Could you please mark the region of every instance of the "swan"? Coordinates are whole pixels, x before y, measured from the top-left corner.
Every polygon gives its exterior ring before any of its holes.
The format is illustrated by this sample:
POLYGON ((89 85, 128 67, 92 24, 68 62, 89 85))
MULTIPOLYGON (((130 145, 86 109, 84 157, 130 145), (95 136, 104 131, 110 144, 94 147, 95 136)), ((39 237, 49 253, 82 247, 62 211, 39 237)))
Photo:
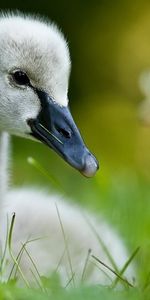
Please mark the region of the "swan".
MULTIPOLYGON (((118 270, 122 268, 129 256, 126 247, 116 231, 112 229, 102 217, 91 213, 74 204, 70 204, 68 200, 56 195, 51 195, 38 189, 25 188, 15 189, 9 187, 9 166, 10 136, 14 135, 39 141, 51 148, 67 162, 85 176, 90 177, 94 175, 98 168, 98 161, 85 145, 69 110, 67 92, 71 64, 68 46, 62 33, 55 25, 38 17, 12 13, 0 15, 0 207, 0 238, 2 250, 4 247, 7 229, 7 215, 9 220, 15 211, 15 222, 13 230, 12 250, 15 258, 23 244, 28 242, 19 261, 19 267, 17 271, 18 281, 24 283, 23 278, 36 285, 36 273, 33 263, 29 257, 33 260, 40 275, 48 276, 57 270, 62 285, 66 286, 68 282, 75 285, 82 283, 89 284, 110 284, 115 277, 113 273, 95 261, 92 254, 114 269, 114 265, 103 245, 109 250, 118 270)), ((6 263, 1 272, 2 280, 8 280, 14 262, 8 248, 6 252, 6 263)), ((134 272, 130 266, 126 271, 126 276, 131 279, 134 272)))

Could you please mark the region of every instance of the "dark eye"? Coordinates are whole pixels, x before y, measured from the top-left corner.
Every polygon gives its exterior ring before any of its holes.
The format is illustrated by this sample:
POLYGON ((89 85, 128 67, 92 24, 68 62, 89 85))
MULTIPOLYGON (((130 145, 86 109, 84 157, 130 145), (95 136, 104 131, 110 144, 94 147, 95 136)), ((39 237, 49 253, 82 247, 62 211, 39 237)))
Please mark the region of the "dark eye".
POLYGON ((27 75, 23 71, 19 70, 17 71, 15 71, 12 75, 14 81, 19 85, 29 85, 30 81, 27 75))

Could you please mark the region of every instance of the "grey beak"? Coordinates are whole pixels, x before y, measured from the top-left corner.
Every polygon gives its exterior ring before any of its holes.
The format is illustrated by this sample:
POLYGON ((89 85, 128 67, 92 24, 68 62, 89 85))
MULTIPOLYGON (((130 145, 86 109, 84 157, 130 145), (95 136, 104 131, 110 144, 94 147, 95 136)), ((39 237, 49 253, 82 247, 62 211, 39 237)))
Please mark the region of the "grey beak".
POLYGON ((27 120, 30 126, 32 131, 32 135, 47 145, 60 155, 63 159, 73 167, 78 170, 87 177, 91 177, 95 174, 99 167, 98 161, 96 159, 90 152, 85 145, 78 129, 73 119, 68 107, 61 107, 50 98, 48 94, 42 91, 36 90, 41 103, 42 108, 37 118, 33 120, 27 120))

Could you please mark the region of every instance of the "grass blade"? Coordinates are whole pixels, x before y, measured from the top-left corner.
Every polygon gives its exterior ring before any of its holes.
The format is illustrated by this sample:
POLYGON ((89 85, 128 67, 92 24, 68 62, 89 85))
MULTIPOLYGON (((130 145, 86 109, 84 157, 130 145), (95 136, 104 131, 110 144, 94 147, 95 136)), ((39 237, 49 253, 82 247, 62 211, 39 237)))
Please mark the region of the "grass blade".
POLYGON ((89 249, 86 257, 85 263, 83 269, 82 275, 81 278, 82 283, 83 282, 86 270, 89 260, 91 253, 91 249, 89 249))
POLYGON ((60 183, 54 176, 50 175, 49 174, 43 167, 43 166, 32 157, 28 157, 27 160, 27 162, 31 165, 43 175, 53 184, 53 186, 62 192, 65 193, 65 192, 61 184, 60 183))
POLYGON ((92 224, 87 217, 87 216, 84 215, 84 217, 88 225, 91 229, 96 237, 100 245, 104 251, 107 256, 109 260, 116 272, 119 272, 118 268, 113 258, 108 249, 104 243, 100 236, 93 225, 92 224))
POLYGON ((18 263, 18 262, 15 257, 12 250, 12 240, 13 230, 15 219, 15 213, 13 213, 11 222, 8 236, 8 246, 10 255, 13 261, 17 267, 22 278, 28 288, 30 287, 30 286, 21 269, 18 263))
POLYGON ((65 289, 69 286, 72 281, 74 281, 74 279, 75 273, 73 273, 71 277, 67 283, 65 287, 65 289))
POLYGON ((6 237, 4 247, 4 251, 1 259, 0 270, 1 277, 2 277, 3 265, 5 260, 7 248, 8 242, 9 227, 8 214, 7 217, 7 226, 6 237))
MULTIPOLYGON (((34 261, 29 253, 26 248, 26 245, 22 244, 24 245, 22 245, 24 249, 32 264, 33 265, 36 272, 40 281, 40 283, 38 280, 36 277, 37 276, 34 276, 37 280, 39 282, 39 284, 43 292, 44 290, 44 288, 42 283, 41 276, 36 265, 34 261)), ((33 272, 31 273, 35 275, 33 272)))
POLYGON ((57 273, 58 270, 60 265, 61 265, 61 263, 64 257, 66 252, 66 248, 65 248, 59 260, 54 272, 57 273))
POLYGON ((57 137, 52 133, 44 126, 40 123, 39 124, 42 129, 43 129, 49 134, 56 140, 61 144, 63 145, 63 142, 57 137))
POLYGON ((120 274, 118 273, 110 267, 105 263, 98 258, 96 256, 92 255, 93 258, 102 265, 115 275, 122 281, 128 285, 129 286, 133 288, 134 286, 126 279, 120 276, 120 274))
MULTIPOLYGON (((120 276, 122 276, 128 267, 135 257, 139 251, 140 249, 140 247, 137 247, 126 262, 123 267, 119 273, 120 276)), ((117 277, 114 282, 112 286, 114 287, 112 288, 115 288, 119 280, 120 280, 119 277, 117 277)))
POLYGON ((75 282, 74 278, 75 274, 74 274, 72 265, 71 258, 68 246, 66 237, 63 225, 59 211, 56 202, 55 204, 57 213, 60 224, 61 229, 65 245, 67 255, 70 269, 71 271, 71 281, 73 281, 73 285, 75 286, 75 282))
POLYGON ((96 261, 91 261, 91 262, 94 266, 95 267, 98 269, 110 280, 110 281, 112 285, 112 279, 108 274, 108 273, 98 266, 101 264, 98 265, 94 262, 96 261))
MULTIPOLYGON (((24 243, 23 243, 21 248, 18 253, 16 259, 18 263, 19 264, 21 260, 24 250, 24 247, 28 244, 35 241, 43 239, 41 238, 36 238, 34 239, 28 240, 24 243)), ((16 265, 15 275, 14 273, 14 278, 15 278, 17 274, 17 269, 18 271, 16 264, 14 263, 11 270, 7 281, 9 281, 11 277, 15 267, 16 265)))

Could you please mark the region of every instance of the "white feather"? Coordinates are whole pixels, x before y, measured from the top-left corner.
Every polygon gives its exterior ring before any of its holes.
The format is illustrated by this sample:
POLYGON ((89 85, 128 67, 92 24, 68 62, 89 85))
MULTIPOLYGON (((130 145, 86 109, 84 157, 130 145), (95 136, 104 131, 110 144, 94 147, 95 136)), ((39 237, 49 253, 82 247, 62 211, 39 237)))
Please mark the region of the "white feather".
MULTIPOLYGON (((64 240, 60 222, 56 208, 56 203, 63 224, 68 250, 70 254, 75 282, 80 283, 87 255, 89 249, 92 249, 92 253, 110 266, 111 264, 106 253, 84 218, 82 208, 69 203, 67 199, 62 199, 56 196, 50 196, 42 191, 26 189, 14 190, 7 190, 7 181, 8 173, 7 169, 8 151, 8 137, 3 135, 4 130, 11 134, 24 136, 31 131, 25 120, 35 117, 39 113, 40 107, 39 99, 31 89, 27 88, 19 88, 10 83, 9 72, 15 68, 20 68, 24 70, 29 74, 32 84, 40 88, 44 88, 58 104, 65 106, 68 104, 67 92, 68 90, 68 81, 70 70, 70 61, 68 47, 62 34, 52 23, 46 23, 32 17, 8 15, 0 17, 0 131, 0 179, 1 213, 0 223, 1 233, 0 237, 3 246, 7 231, 6 220, 7 214, 11 219, 11 214, 15 211, 16 217, 13 238, 13 250, 16 256, 23 242, 29 239, 34 239, 40 237, 44 239, 27 244, 27 248, 37 267, 41 275, 48 275, 55 270, 66 246, 64 240)), ((117 234, 101 217, 84 211, 85 214, 96 230, 111 254, 119 269, 123 266, 128 257, 126 249, 123 242, 117 234)), ((87 269, 84 275, 85 283, 97 283, 104 284, 111 282, 105 274, 93 265, 94 260, 90 257, 87 269)), ((72 276, 66 252, 66 251, 58 269, 63 284, 65 285, 72 276)), ((30 268, 34 269, 33 265, 25 252, 23 253, 20 266, 27 279, 34 280, 30 268)), ((9 261, 9 266, 5 270, 5 277, 6 279, 13 263, 9 253, 6 254, 9 261)), ((133 273, 131 266, 126 274, 131 278, 133 273)), ((110 278, 114 278, 113 274, 105 268, 105 271, 110 278)))

